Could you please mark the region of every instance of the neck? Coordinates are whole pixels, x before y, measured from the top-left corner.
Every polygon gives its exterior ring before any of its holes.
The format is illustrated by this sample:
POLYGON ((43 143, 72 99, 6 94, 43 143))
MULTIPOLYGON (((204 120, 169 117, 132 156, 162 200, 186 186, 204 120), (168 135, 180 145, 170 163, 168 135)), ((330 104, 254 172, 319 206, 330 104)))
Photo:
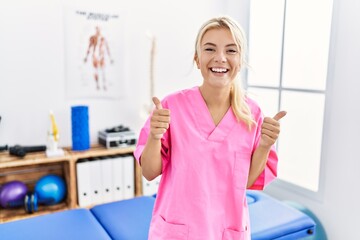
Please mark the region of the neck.
POLYGON ((229 108, 231 104, 230 103, 230 89, 215 89, 207 88, 203 85, 198 88, 199 89, 210 113, 214 123, 216 127, 217 126, 225 115, 229 108))
POLYGON ((217 107, 215 108, 221 107, 225 107, 226 109, 230 107, 230 88, 210 88, 202 84, 199 88, 200 92, 206 103, 208 107, 208 108, 217 107))

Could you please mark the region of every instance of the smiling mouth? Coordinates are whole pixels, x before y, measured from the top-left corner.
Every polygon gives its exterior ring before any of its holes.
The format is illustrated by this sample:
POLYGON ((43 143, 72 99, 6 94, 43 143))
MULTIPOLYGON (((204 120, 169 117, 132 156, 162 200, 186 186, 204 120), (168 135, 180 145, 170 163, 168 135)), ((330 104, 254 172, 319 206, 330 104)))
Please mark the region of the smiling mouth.
POLYGON ((225 68, 210 68, 210 71, 214 73, 227 73, 229 70, 225 68))

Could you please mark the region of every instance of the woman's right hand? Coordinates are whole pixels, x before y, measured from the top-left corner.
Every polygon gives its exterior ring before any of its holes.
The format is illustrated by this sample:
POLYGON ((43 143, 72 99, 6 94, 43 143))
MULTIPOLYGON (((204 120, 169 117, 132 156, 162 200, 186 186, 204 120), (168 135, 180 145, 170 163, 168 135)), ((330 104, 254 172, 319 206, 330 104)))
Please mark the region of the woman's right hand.
POLYGON ((154 104, 156 108, 153 110, 152 115, 150 121, 150 134, 152 138, 157 140, 162 138, 163 134, 166 132, 169 127, 170 121, 170 110, 168 109, 163 109, 163 108, 160 101, 157 97, 153 97, 152 99, 154 104))

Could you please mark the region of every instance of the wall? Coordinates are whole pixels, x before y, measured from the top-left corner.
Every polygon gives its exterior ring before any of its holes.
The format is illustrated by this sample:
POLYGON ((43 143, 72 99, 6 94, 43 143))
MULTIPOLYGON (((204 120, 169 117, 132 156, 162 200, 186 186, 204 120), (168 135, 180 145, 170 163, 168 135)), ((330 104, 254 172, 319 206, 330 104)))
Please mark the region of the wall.
POLYGON ((71 146, 71 106, 75 105, 84 104, 89 106, 91 143, 97 143, 97 131, 120 124, 128 125, 137 132, 144 121, 144 105, 149 103, 150 99, 149 93, 150 41, 146 34, 149 30, 157 37, 157 49, 155 73, 156 84, 155 93, 160 98, 172 91, 196 85, 201 82, 201 76, 193 66, 193 47, 198 28, 204 21, 213 16, 222 13, 223 9, 219 1, 211 0, 189 1, 144 0, 124 1, 106 0, 102 1, 60 0, 33 0, 29 1, 21 0, 8 1, 0 0, 0 115, 2 119, 0 126, 0 145, 10 144, 37 145, 46 144, 46 135, 49 125, 49 110, 53 110, 60 130, 60 146, 71 146), (125 64, 124 78, 126 95, 119 99, 92 98, 78 99, 71 99, 67 97, 66 91, 64 45, 64 37, 65 29, 62 9, 66 6, 84 8, 96 11, 109 10, 114 11, 118 10, 126 14, 124 41, 126 46, 124 54, 125 64))

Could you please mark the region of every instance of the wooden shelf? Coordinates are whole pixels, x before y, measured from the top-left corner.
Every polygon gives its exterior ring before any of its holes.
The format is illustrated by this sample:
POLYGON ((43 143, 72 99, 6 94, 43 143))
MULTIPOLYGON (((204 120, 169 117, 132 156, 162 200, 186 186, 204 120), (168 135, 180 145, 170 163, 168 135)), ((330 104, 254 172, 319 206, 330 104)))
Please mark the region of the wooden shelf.
POLYGON ((22 158, 16 156, 8 155, 10 154, 4 152, 0 153, 0 169, 3 168, 20 166, 24 166, 40 164, 56 162, 63 161, 69 161, 71 158, 69 152, 65 151, 65 155, 60 157, 57 157, 47 158, 45 153, 44 152, 32 153, 27 154, 26 156, 22 158))
MULTIPOLYGON (((0 223, 17 220, 69 209, 78 208, 77 199, 76 166, 76 162, 80 159, 115 155, 132 154, 136 147, 116 148, 108 149, 100 145, 93 145, 90 150, 82 151, 72 151, 71 148, 64 148, 65 156, 47 158, 44 152, 30 153, 23 158, 12 156, 5 152, 0 153, 0 185, 10 181, 17 180, 24 182, 28 186, 28 190, 32 191, 38 179, 48 174, 55 174, 64 178, 67 186, 67 195, 65 200, 61 203, 49 206, 39 206, 38 212, 32 214, 26 213, 23 208, 13 209, 5 209, 0 207, 0 223)), ((134 160, 135 180, 135 196, 140 196, 142 192, 141 185, 141 170, 134 160)))
POLYGON ((83 151, 73 151, 69 148, 66 148, 66 150, 72 157, 72 158, 76 160, 80 158, 99 157, 104 156, 120 154, 126 154, 130 153, 132 154, 135 149, 135 147, 118 148, 114 148, 108 149, 100 145, 95 145, 91 147, 91 149, 83 151))
POLYGON ((70 208, 67 203, 63 202, 55 205, 45 206, 41 206, 40 204, 38 211, 34 213, 27 213, 24 208, 8 209, 1 209, 0 214, 0 223, 8 222, 27 218, 32 217, 48 214, 60 211, 62 211, 70 209, 70 208))

